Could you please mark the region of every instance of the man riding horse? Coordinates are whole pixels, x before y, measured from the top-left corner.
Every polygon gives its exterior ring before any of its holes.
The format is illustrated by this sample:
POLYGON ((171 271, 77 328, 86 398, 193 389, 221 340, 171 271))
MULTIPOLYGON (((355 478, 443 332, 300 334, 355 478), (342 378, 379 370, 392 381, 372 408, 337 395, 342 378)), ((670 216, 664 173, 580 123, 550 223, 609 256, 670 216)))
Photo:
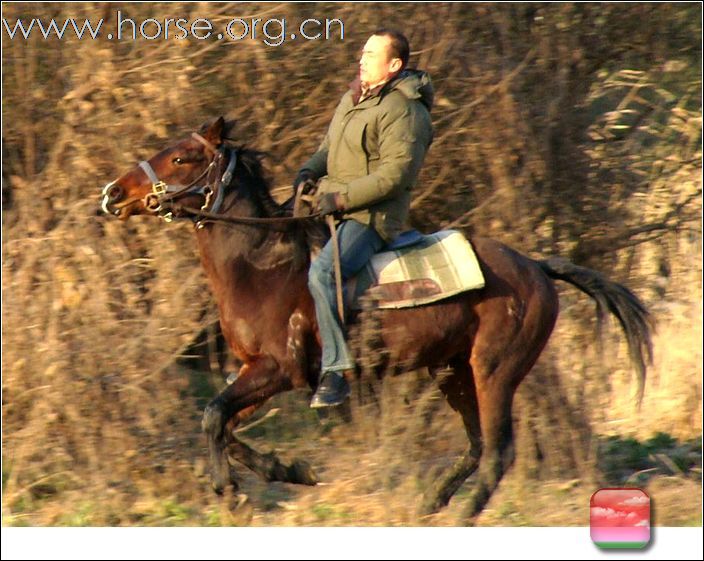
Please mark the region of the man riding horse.
MULTIPOLYGON (((206 405, 202 424, 208 440, 212 484, 217 493, 238 482, 229 460, 238 461, 270 481, 313 484, 319 480, 304 461, 284 464, 273 454, 261 454, 238 438, 232 430, 276 394, 298 388, 312 388, 321 383, 311 405, 318 407, 342 403, 349 391, 342 374, 354 365, 334 314, 332 248, 329 243, 310 269, 295 256, 309 248, 293 225, 309 217, 294 217, 273 200, 257 152, 232 145, 231 126, 220 117, 132 168, 102 189, 102 210, 123 220, 141 214, 193 221, 200 257, 218 306, 223 337, 243 365, 237 377, 206 405), (322 376, 317 370, 317 330, 323 343, 322 376)), ((648 362, 652 362, 651 315, 639 298, 625 286, 563 258, 533 259, 493 239, 474 237, 471 245, 483 277, 481 290, 464 290, 425 305, 378 310, 378 347, 387 350, 372 370, 378 376, 426 368, 449 405, 460 414, 469 443, 463 455, 427 488, 419 511, 426 516, 445 506, 471 474, 477 473, 464 510, 469 523, 481 512, 514 460, 512 408, 515 391, 536 363, 553 330, 559 311, 558 279, 573 285, 596 301, 598 319, 613 314, 624 331, 642 395, 648 362)), ((368 39, 361 61, 360 82, 343 97, 319 151, 303 167, 295 183, 302 188, 312 179, 320 179, 317 207, 329 219, 339 214, 343 274, 350 277, 376 250, 396 237, 408 216, 410 192, 432 137, 429 110, 432 100, 430 82, 426 74, 403 69, 409 52, 401 35, 381 30, 368 39)), ((350 322, 359 333, 363 312, 350 322)))
MULTIPOLYGON (((410 50, 407 38, 395 30, 379 29, 371 36, 364 46, 359 63, 359 73, 337 107, 326 135, 315 154, 303 165, 294 182, 294 192, 302 182, 308 184, 319 180, 315 206, 322 216, 333 214, 340 219, 337 228, 340 264, 343 280, 352 277, 364 267, 373 255, 403 230, 409 214, 412 189, 433 136, 430 112, 433 100, 433 89, 427 72, 406 69, 410 50)), ((344 374, 353 370, 355 365, 338 318, 335 285, 333 236, 310 267, 308 284, 314 300, 322 348, 320 382, 309 406, 314 408, 340 405, 351 392, 344 374)))

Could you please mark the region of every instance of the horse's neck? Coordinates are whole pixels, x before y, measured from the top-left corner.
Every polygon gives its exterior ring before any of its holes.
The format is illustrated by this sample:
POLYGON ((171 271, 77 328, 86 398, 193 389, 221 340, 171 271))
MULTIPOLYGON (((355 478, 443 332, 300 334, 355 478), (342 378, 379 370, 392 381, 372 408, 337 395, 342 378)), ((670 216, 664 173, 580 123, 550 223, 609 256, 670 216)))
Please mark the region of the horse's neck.
MULTIPOLYGON (((202 264, 211 282, 216 298, 244 298, 261 287, 262 283, 273 291, 282 288, 271 284, 281 275, 272 275, 273 271, 286 267, 290 268, 292 274, 301 273, 295 265, 296 243, 292 236, 277 229, 250 225, 235 225, 224 223, 212 223, 197 232, 198 245, 202 264)), ((245 199, 225 206, 227 215, 245 217, 261 217, 255 204, 245 199)))

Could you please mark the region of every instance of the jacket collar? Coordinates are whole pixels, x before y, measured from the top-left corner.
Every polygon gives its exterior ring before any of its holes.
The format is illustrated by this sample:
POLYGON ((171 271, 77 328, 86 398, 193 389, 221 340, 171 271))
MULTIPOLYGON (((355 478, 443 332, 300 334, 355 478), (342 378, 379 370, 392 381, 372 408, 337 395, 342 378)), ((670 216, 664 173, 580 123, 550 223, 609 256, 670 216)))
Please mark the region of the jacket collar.
MULTIPOLYGON (((386 89, 387 86, 397 81, 399 75, 397 74, 385 82, 377 86, 368 92, 367 95, 362 102, 365 102, 371 99, 376 99, 375 105, 379 103, 382 91, 386 89)), ((362 84, 358 75, 353 81, 348 84, 349 87, 352 92, 352 100, 355 107, 360 103, 360 98, 362 94, 362 84)))

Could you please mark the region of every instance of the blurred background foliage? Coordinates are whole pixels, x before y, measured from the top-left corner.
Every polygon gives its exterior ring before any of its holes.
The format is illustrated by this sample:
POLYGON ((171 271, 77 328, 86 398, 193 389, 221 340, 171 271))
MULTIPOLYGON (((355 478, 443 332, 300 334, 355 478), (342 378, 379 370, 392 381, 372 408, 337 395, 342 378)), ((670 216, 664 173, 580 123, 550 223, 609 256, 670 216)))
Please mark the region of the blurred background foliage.
MULTIPOLYGON (((2 15, 11 27, 17 19, 106 19, 101 39, 2 37, 2 312, 3 524, 315 524, 457 524, 451 509, 427 522, 410 515, 436 464, 446 464, 465 446, 460 425, 424 377, 384 381, 383 412, 362 409, 354 426, 322 425, 305 410, 306 396, 282 396, 273 401, 286 412, 258 435, 280 449, 307 454, 344 482, 301 492, 247 480, 257 509, 240 519, 211 495, 203 475, 204 441, 199 432, 200 407, 224 382, 216 360, 184 362, 215 349, 212 333, 216 315, 187 224, 165 225, 144 217, 121 224, 96 215, 101 186, 167 144, 221 114, 238 121, 238 140, 268 153, 267 167, 274 187, 289 185, 299 165, 316 149, 336 105, 355 73, 358 53, 366 38, 381 25, 399 28, 411 39, 411 66, 429 71, 435 87, 434 140, 414 194, 412 222, 423 231, 452 226, 470 235, 492 236, 533 257, 560 254, 629 286, 647 303, 658 323, 654 360, 640 411, 634 408, 635 384, 617 328, 608 329, 603 346, 595 343, 593 306, 582 294, 561 285, 561 317, 547 350, 516 396, 517 455, 513 478, 520 482, 557 481, 554 496, 561 505, 575 482, 620 484, 641 474, 676 478, 667 488, 691 496, 690 485, 701 491, 701 254, 701 6, 697 3, 472 3, 462 4, 234 3, 106 4, 3 4, 2 15), (207 17, 218 30, 233 18, 284 18, 294 27, 307 18, 343 20, 345 40, 288 40, 275 48, 257 40, 107 40, 118 10, 133 20, 207 17)), ((498 495, 487 511, 486 524, 539 524, 513 503, 498 495)), ((585 524, 581 510, 563 510, 561 517, 546 520, 557 525, 585 524)), ((542 497, 552 496, 546 483, 535 492, 542 497)), ((685 518, 662 518, 671 524, 692 522, 685 518)))

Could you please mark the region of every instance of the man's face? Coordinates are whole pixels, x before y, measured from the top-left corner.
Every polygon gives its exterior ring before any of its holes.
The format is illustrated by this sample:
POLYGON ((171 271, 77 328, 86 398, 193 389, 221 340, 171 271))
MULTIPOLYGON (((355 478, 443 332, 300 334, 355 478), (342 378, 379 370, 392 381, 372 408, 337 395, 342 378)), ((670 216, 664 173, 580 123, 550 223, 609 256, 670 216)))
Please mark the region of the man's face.
POLYGON ((376 84, 384 81, 400 70, 402 64, 400 58, 390 58, 389 54, 390 38, 385 36, 372 35, 367 41, 363 48, 362 54, 359 62, 360 68, 360 80, 368 84, 376 84))

